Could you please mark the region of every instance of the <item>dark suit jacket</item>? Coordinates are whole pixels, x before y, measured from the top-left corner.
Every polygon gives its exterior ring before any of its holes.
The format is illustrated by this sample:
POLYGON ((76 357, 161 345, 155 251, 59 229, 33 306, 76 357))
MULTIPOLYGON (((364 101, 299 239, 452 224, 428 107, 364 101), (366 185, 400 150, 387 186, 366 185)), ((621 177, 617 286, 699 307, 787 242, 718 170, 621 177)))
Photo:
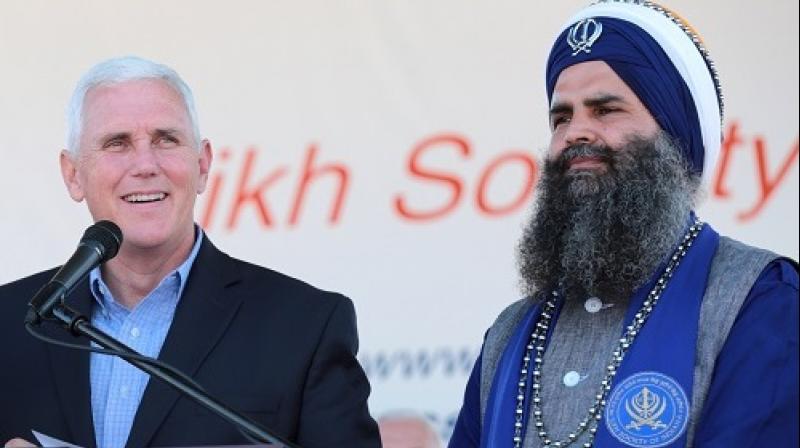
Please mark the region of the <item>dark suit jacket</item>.
MULTIPOLYGON (((205 239, 196 259, 159 357, 195 379, 212 395, 302 447, 379 447, 378 428, 366 409, 370 386, 355 356, 358 344, 354 309, 351 301, 342 295, 321 291, 291 277, 229 257, 205 239)), ((0 287, 0 445, 17 436, 33 441, 31 429, 86 447, 96 446, 90 404, 89 353, 42 343, 24 331, 23 321, 30 298, 54 273, 53 269, 0 287)), ((247 443, 245 438, 232 426, 160 381, 151 377, 145 390, 126 447, 231 444, 247 443)), ((87 280, 67 297, 66 304, 90 317, 92 300, 87 280)), ((86 339, 69 336, 65 330, 46 323, 40 330, 57 339, 87 345, 86 339)))

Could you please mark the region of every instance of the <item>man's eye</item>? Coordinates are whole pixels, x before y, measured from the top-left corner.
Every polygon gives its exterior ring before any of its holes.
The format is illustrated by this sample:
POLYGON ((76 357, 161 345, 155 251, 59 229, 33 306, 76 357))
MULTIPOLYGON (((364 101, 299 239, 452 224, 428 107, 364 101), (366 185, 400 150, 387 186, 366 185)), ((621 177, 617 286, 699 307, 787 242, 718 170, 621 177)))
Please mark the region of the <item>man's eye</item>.
POLYGON ((597 114, 602 116, 603 115, 607 115, 614 112, 618 110, 617 108, 605 107, 601 107, 597 109, 597 114))
POLYGON ((120 150, 124 148, 125 147, 125 143, 124 141, 115 139, 107 142, 103 145, 103 149, 110 150, 120 150))
POLYGON ((551 121, 551 127, 554 129, 563 124, 567 123, 570 119, 566 116, 555 116, 551 121))
POLYGON ((158 138, 156 142, 159 147, 169 148, 177 146, 178 142, 177 138, 170 136, 163 136, 158 138))

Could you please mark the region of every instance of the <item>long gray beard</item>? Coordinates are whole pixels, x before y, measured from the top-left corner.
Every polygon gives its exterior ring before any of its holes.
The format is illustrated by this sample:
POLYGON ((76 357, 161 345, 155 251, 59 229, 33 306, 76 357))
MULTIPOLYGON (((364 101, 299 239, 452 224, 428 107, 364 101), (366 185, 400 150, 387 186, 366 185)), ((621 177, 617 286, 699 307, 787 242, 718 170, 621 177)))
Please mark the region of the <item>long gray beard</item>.
POLYGON ((573 299, 596 296, 613 301, 627 300, 631 293, 646 282, 676 243, 685 228, 700 182, 700 176, 691 173, 677 146, 663 132, 650 139, 635 137, 618 149, 586 146, 572 146, 554 158, 545 160, 543 174, 538 186, 533 216, 526 228, 518 249, 518 262, 523 293, 532 297, 536 291, 560 289, 573 299), (569 161, 579 156, 595 156, 605 162, 605 172, 582 170, 568 171, 569 161))

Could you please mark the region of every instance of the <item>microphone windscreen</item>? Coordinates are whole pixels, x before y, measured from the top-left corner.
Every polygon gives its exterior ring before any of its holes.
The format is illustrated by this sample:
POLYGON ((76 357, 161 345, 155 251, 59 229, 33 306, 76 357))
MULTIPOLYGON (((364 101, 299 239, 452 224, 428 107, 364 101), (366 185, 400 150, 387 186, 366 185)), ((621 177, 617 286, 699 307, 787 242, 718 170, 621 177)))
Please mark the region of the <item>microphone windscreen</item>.
POLYGON ((116 255, 121 245, 123 238, 121 230, 115 223, 107 220, 101 220, 87 228, 81 240, 81 243, 97 246, 101 249, 103 258, 102 262, 108 261, 116 255))

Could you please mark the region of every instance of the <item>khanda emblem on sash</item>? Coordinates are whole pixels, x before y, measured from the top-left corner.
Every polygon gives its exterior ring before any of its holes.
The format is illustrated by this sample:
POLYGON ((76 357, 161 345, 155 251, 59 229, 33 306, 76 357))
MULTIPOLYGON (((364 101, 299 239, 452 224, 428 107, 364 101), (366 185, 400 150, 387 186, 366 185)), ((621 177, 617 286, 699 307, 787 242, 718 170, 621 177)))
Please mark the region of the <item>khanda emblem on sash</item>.
POLYGON ((581 52, 591 53, 591 46, 595 43, 602 33, 603 27, 601 23, 592 18, 581 20, 571 27, 567 35, 567 42, 573 51, 572 56, 575 56, 581 52))
POLYGON ((668 446, 677 440, 685 433, 688 423, 690 402, 681 384, 673 378, 660 372, 642 371, 629 376, 612 389, 607 402, 604 419, 606 428, 611 435, 625 445, 637 448, 655 448, 668 446))
POLYGON ((667 427, 668 426, 659 420, 666 410, 668 404, 666 399, 658 394, 651 391, 647 387, 643 387, 641 391, 625 402, 625 408, 632 421, 625 426, 626 429, 633 429, 637 430, 644 426, 647 426, 654 430, 667 427))

